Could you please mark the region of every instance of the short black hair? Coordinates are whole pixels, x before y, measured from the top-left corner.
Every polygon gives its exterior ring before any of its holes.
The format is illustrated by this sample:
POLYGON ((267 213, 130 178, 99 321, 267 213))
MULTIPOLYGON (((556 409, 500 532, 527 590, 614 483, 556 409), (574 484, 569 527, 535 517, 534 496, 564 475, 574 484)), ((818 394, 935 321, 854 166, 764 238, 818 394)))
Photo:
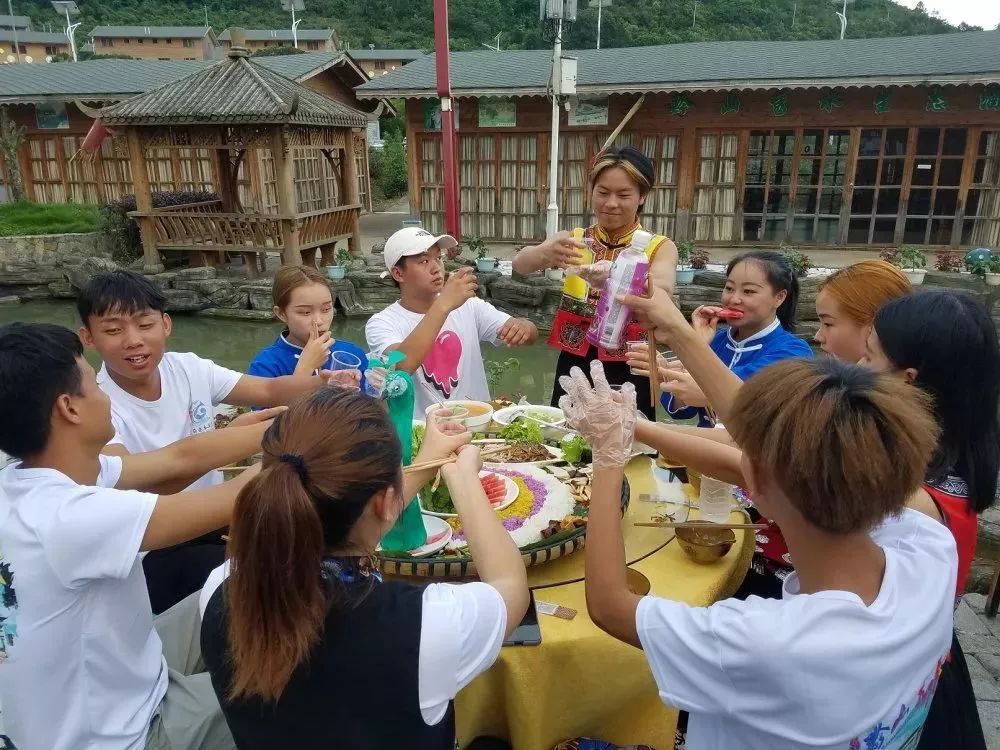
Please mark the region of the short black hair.
POLYGON ((77 299, 77 309, 84 326, 88 325, 91 316, 100 316, 112 311, 130 315, 150 309, 161 313, 165 312, 167 300, 159 286, 148 278, 131 271, 121 269, 94 275, 81 291, 77 299))
POLYGON ((0 327, 0 415, 0 450, 18 459, 39 454, 45 447, 50 437, 52 408, 58 397, 67 393, 80 395, 82 383, 78 360, 83 354, 82 343, 75 333, 66 328, 52 324, 15 322, 0 327))

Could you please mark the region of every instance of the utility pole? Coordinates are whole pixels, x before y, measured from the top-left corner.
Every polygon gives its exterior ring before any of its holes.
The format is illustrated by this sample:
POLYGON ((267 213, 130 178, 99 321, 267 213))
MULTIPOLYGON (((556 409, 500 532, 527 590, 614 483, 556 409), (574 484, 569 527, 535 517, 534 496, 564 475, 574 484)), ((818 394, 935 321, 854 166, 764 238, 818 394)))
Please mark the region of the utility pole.
POLYGON ((698 4, 697 0, 694 0, 693 12, 692 29, 694 29, 696 24, 697 16, 697 10, 698 4))
POLYGON ((597 7, 597 41, 596 48, 601 50, 602 28, 602 17, 603 7, 612 5, 613 0, 589 0, 588 6, 592 8, 597 7))
MULTIPOLYGON (((457 239, 461 239, 457 182, 457 156, 453 100, 451 95, 448 10, 448 0, 433 0, 437 88, 441 109, 442 159, 444 190, 444 215, 445 231, 457 239)), ((416 148, 415 144, 410 144, 410 148, 416 148)))
MULTIPOLYGON (((552 101, 552 110, 549 164, 549 179, 548 202, 546 214, 546 236, 551 236, 558 231, 559 214, 558 195, 559 137, 560 113, 560 98, 563 93, 574 94, 575 90, 563 92, 563 74, 562 37, 564 22, 571 23, 575 22, 577 17, 577 0, 540 0, 540 13, 543 24, 551 24, 553 31, 553 52, 550 90, 552 101)), ((575 79, 575 59, 572 74, 575 79)))

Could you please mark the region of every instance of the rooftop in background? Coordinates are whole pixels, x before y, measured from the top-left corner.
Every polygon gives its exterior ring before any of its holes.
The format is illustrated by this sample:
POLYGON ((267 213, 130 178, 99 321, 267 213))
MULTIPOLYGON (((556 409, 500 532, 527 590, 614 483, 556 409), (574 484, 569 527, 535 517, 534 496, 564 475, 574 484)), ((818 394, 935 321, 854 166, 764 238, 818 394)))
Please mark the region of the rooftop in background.
MULTIPOLYGON (((68 45, 68 37, 63 33, 58 33, 40 32, 17 29, 16 32, 17 40, 19 45, 31 43, 49 45, 68 45)), ((14 31, 8 27, 0 27, 0 41, 7 42, 13 42, 14 36, 14 31)))
MULTIPOLYGON (((45 65, 0 65, 0 102, 21 101, 37 101, 50 98, 97 100, 115 100, 147 91, 214 65, 215 61, 177 61, 101 59, 75 63, 52 63, 45 65)), ((253 58, 263 66, 293 80, 304 80, 341 61, 344 57, 341 53, 317 52, 311 53, 253 58)), ((65 42, 65 36, 57 35, 65 42)))
POLYGON ((170 38, 201 38, 205 36, 211 31, 211 27, 203 26, 198 27, 182 26, 97 26, 90 33, 91 38, 155 38, 159 39, 170 38))
POLYGON ((14 15, 16 16, 6 15, 0 15, 0 26, 9 30, 12 26, 18 29, 28 29, 31 23, 29 18, 26 16, 14 15))
MULTIPOLYGON (((264 41, 293 41, 291 29, 246 29, 246 38, 247 42, 264 41)), ((298 41, 328 41, 334 33, 332 29, 304 29, 298 28, 297 33, 298 41)), ((230 42, 230 33, 227 29, 217 36, 221 42, 230 42)))
POLYGON ((102 119, 109 124, 155 125, 160 124, 286 124, 357 128, 365 127, 367 119, 363 113, 279 74, 263 63, 233 49, 224 60, 210 64, 179 80, 170 82, 102 110, 102 119))
MULTIPOLYGON (((577 88, 579 95, 689 90, 736 90, 832 86, 911 85, 1000 82, 1000 31, 977 31, 912 37, 803 41, 751 41, 705 42, 630 48, 591 49, 566 52, 578 58, 577 88)), ((457 96, 546 95, 550 74, 551 50, 514 50, 498 52, 484 51, 451 52, 452 92, 457 96)), ((358 87, 359 97, 436 97, 435 57, 428 56, 358 87)))
POLYGON ((421 50, 407 49, 371 49, 366 47, 364 48, 350 49, 346 51, 357 61, 380 60, 390 60, 411 61, 424 57, 427 53, 421 50))

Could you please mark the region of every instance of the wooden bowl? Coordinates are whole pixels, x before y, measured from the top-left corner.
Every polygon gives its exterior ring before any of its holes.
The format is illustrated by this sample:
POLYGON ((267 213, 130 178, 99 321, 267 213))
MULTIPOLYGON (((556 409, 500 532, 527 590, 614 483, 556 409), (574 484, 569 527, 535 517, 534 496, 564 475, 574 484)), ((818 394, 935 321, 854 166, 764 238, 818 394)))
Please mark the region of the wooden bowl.
POLYGON ((676 538, 684 552, 695 562, 701 564, 711 564, 718 561, 729 552, 736 540, 734 530, 726 528, 712 528, 716 525, 708 521, 692 520, 689 524, 697 524, 698 527, 682 527, 675 530, 676 538))

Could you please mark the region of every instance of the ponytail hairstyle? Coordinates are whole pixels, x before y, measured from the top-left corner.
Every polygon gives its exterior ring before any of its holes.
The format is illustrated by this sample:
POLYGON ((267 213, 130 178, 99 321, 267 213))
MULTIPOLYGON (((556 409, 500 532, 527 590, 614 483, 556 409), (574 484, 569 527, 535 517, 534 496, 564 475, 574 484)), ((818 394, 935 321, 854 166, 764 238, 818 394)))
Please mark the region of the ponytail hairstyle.
POLYGON ((972 506, 978 514, 991 506, 995 500, 1000 464, 1000 426, 997 419, 1000 402, 1000 346, 995 325, 983 304, 968 294, 953 290, 940 289, 918 291, 888 302, 876 315, 874 325, 881 349, 891 364, 898 370, 913 368, 917 373, 913 384, 930 395, 934 403, 934 414, 942 432, 928 467, 926 477, 929 482, 937 482, 952 472, 966 481, 972 506))
POLYGON ((799 282, 794 269, 785 257, 778 252, 768 251, 750 251, 734 257, 726 267, 727 278, 736 266, 743 262, 757 263, 762 270, 769 285, 775 293, 785 291, 786 297, 776 312, 777 319, 786 331, 794 333, 796 329, 796 314, 799 292, 799 282))
POLYGON ((322 389, 298 401, 276 419, 263 437, 263 471, 242 489, 235 504, 228 545, 231 571, 225 590, 228 621, 228 643, 233 675, 229 691, 230 699, 259 698, 269 702, 278 700, 297 667, 306 662, 321 635, 327 612, 346 594, 340 582, 324 580, 321 574, 323 556, 327 550, 346 548, 352 530, 375 493, 391 488, 401 491, 402 448, 390 419, 379 403, 352 389, 322 389))

